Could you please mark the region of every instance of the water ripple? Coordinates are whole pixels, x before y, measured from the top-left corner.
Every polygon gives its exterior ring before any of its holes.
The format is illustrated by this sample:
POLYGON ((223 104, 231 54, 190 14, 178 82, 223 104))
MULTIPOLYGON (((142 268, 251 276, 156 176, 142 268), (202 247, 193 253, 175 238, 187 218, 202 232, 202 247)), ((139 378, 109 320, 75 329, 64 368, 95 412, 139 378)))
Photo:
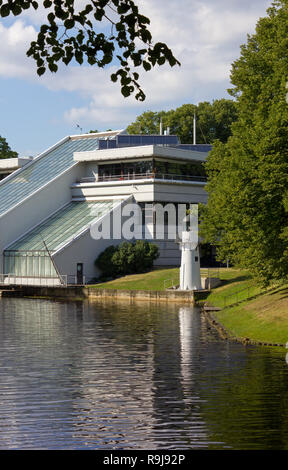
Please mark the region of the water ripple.
POLYGON ((175 305, 129 304, 96 304, 81 302, 59 302, 31 299, 0 299, 0 449, 230 449, 257 449, 288 448, 288 380, 285 351, 266 348, 248 347, 222 340, 208 325, 199 310, 175 305))

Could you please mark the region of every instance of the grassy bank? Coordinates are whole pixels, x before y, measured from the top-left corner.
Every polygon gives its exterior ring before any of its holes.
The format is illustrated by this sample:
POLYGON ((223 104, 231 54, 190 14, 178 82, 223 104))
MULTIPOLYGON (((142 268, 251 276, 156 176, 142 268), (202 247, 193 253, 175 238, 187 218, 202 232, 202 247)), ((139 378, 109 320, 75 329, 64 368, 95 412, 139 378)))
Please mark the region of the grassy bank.
POLYGON ((262 289, 254 283, 249 273, 235 270, 230 270, 222 286, 214 289, 209 295, 206 300, 209 304, 220 307, 223 309, 214 313, 214 317, 228 330, 235 336, 239 338, 248 338, 254 341, 269 343, 278 343, 285 344, 288 340, 288 284, 272 289, 266 290, 262 289))
MULTIPOLYGON (((217 320, 237 338, 249 338, 254 341, 285 344, 288 340, 288 284, 277 288, 266 291, 255 284, 249 273, 231 268, 219 269, 222 285, 212 290, 205 300, 211 305, 221 307, 221 310, 213 313, 217 320)), ((147 273, 127 276, 104 283, 100 283, 90 287, 110 289, 137 290, 164 290, 164 281, 169 287, 169 280, 177 282, 179 278, 179 268, 159 268, 147 273)), ((201 273, 204 277, 206 273, 203 269, 201 273)))
POLYGON ((169 280, 177 282, 179 278, 179 268, 159 268, 146 273, 132 275, 128 275, 108 282, 103 283, 99 283, 90 287, 110 289, 137 290, 164 290, 164 284, 166 280, 167 287, 169 284, 169 280))

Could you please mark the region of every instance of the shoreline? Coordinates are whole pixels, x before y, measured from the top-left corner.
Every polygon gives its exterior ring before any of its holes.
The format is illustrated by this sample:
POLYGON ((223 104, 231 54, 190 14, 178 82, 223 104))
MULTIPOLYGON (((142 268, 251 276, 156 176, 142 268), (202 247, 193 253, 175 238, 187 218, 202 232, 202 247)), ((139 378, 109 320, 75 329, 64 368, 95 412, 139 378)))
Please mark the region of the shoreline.
POLYGON ((285 347, 288 341, 288 284, 284 284, 265 290, 256 285, 249 273, 232 268, 221 268, 220 273, 221 285, 209 291, 179 291, 175 289, 169 289, 163 290, 163 279, 167 279, 171 274, 175 275, 175 270, 156 270, 140 275, 131 275, 99 286, 70 286, 66 287, 22 286, 10 290, 3 288, 2 297, 16 297, 37 298, 72 301, 105 301, 148 302, 163 303, 171 302, 175 304, 189 305, 199 307, 210 324, 217 329, 222 338, 247 344, 263 346, 285 347), (244 295, 239 293, 244 291, 244 295), (103 287, 107 284, 107 288, 103 287))
POLYGON ((77 286, 65 287, 60 287, 23 286, 16 290, 6 290, 2 292, 2 298, 13 297, 21 297, 54 299, 71 300, 103 300, 107 299, 136 301, 161 302, 171 302, 195 305, 195 298, 194 291, 186 291, 168 290, 164 291, 152 290, 141 290, 107 289, 77 286))
POLYGON ((262 341, 253 339, 246 337, 240 337, 236 336, 223 325, 211 312, 207 311, 200 305, 201 310, 209 324, 216 329, 221 337, 226 340, 233 341, 240 343, 244 345, 267 346, 274 347, 285 347, 285 344, 281 343, 275 343, 262 341))

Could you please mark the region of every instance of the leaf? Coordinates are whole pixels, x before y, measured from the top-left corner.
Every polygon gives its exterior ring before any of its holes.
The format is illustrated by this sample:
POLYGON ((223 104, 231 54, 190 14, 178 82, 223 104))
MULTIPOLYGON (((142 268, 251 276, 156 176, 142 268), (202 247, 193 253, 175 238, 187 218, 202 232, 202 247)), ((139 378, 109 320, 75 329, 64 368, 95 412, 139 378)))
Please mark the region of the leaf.
POLYGON ((124 86, 121 88, 121 92, 124 97, 129 97, 131 94, 131 88, 128 86, 124 86))
POLYGON ((4 4, 3 6, 2 4, 0 11, 0 15, 1 17, 5 17, 9 16, 10 12, 10 6, 8 4, 4 4))
POLYGON ((75 58, 78 63, 81 64, 83 63, 83 53, 80 51, 75 51, 75 58))
POLYGON ((17 16, 22 13, 22 8, 18 5, 14 5, 11 10, 14 16, 17 16))
POLYGON ((52 1, 50 0, 44 0, 43 4, 45 8, 50 8, 52 5, 52 1))
POLYGON ((51 72, 55 72, 53 73, 57 72, 58 68, 57 64, 53 63, 49 63, 48 66, 51 72))
POLYGON ((145 61, 143 61, 142 66, 143 64, 143 68, 147 71, 151 70, 152 67, 151 66, 149 62, 145 61))
POLYGON ((37 70, 37 74, 40 76, 44 74, 46 70, 46 68, 44 67, 39 67, 37 70))
POLYGON ((75 25, 75 21, 72 19, 68 19, 64 21, 64 25, 66 29, 72 29, 75 25))
POLYGON ((54 13, 50 12, 47 17, 47 18, 50 23, 54 22, 55 18, 55 17, 54 13))
POLYGON ((166 61, 165 57, 163 56, 161 56, 157 61, 158 65, 163 65, 166 61))

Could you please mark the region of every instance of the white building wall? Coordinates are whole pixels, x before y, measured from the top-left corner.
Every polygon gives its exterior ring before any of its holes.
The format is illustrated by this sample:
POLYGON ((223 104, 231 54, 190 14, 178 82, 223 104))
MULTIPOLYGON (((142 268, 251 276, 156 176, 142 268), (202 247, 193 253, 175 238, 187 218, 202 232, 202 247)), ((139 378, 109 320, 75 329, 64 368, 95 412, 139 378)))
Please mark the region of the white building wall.
POLYGON ((122 196, 133 195, 137 202, 158 202, 193 203, 207 203, 207 194, 205 190, 205 183, 201 183, 195 182, 191 183, 183 182, 153 182, 145 180, 134 180, 132 181, 121 181, 98 183, 82 183, 72 185, 72 194, 73 198, 85 198, 122 196))
POLYGON ((109 246, 119 244, 122 240, 95 240, 91 237, 90 230, 76 240, 58 254, 54 256, 54 260, 61 275, 62 274, 66 274, 70 276, 76 276, 77 263, 83 263, 84 272, 83 273, 87 282, 90 279, 100 276, 100 272, 95 265, 95 261, 99 254, 109 246))
MULTIPOLYGON (((113 239, 113 232, 112 211, 104 216, 101 220, 103 224, 108 223, 110 228, 110 238, 108 239, 101 238, 100 240, 95 239, 93 228, 88 229, 85 233, 75 239, 67 246, 54 255, 53 258, 60 273, 70 276, 76 276, 77 274, 76 267, 77 269, 77 263, 83 263, 84 272, 83 272, 86 282, 93 278, 97 277, 101 274, 99 270, 95 265, 95 261, 100 253, 108 247, 112 245, 117 245, 122 241, 121 238, 117 239, 113 239)), ((115 213, 120 212, 124 203, 119 204, 118 209, 115 209, 115 213)), ((68 282, 72 282, 74 281, 68 278, 68 282)))

